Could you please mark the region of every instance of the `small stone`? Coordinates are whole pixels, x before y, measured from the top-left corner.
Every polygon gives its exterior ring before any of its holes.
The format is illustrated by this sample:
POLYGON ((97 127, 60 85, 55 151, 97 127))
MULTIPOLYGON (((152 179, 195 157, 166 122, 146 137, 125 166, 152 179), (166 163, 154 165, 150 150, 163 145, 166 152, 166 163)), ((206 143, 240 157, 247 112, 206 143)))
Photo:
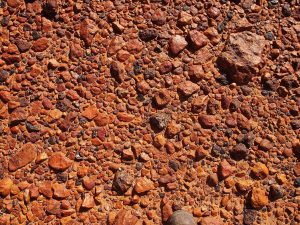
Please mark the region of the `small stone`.
POLYGON ((15 171, 25 166, 31 162, 36 158, 37 153, 34 145, 30 143, 26 143, 21 149, 21 150, 16 153, 9 161, 9 170, 11 171, 15 171))
POLYGON ((31 47, 31 43, 26 41, 27 40, 18 39, 16 42, 16 44, 18 48, 21 53, 28 51, 31 47))
POLYGON ((49 46, 49 43, 47 38, 44 37, 39 39, 34 42, 32 47, 33 51, 38 52, 42 52, 46 50, 49 46))
POLYGON ((131 211, 125 209, 121 209, 123 210, 120 210, 114 220, 113 225, 136 225, 137 221, 138 223, 138 218, 134 215, 133 215, 131 211))
POLYGON ((179 15, 179 17, 178 21, 180 25, 188 25, 192 23, 192 21, 193 17, 191 15, 184 11, 181 11, 179 15))
POLYGON ((92 190, 94 188, 95 184, 95 180, 89 177, 84 177, 82 181, 83 181, 83 186, 88 190, 92 190))
POLYGON ((97 26, 92 20, 88 19, 85 19, 81 22, 80 27, 80 35, 83 40, 87 46, 90 46, 92 43, 94 37, 97 32, 98 31, 97 26))
POLYGON ((294 167, 294 172, 297 177, 300 176, 300 162, 297 162, 295 166, 294 167))
POLYGON ((208 16, 211 18, 217 18, 220 14, 221 12, 218 8, 214 7, 210 7, 207 11, 208 16))
POLYGON ((240 143, 235 146, 234 146, 230 152, 230 154, 233 159, 240 160, 246 158, 246 157, 249 153, 249 150, 244 144, 240 143))
POLYGON ((188 74, 191 80, 195 81, 199 81, 203 79, 205 74, 201 65, 191 65, 189 68, 188 74))
POLYGON ((168 73, 172 71, 173 65, 171 61, 166 61, 162 62, 159 68, 159 72, 162 74, 164 74, 168 73))
POLYGON ((115 78, 119 83, 123 82, 123 81, 125 77, 125 68, 123 64, 119 62, 115 61, 113 61, 110 66, 110 70, 111 76, 115 78))
POLYGON ((254 177, 258 179, 262 179, 266 178, 269 174, 269 171, 265 164, 259 162, 257 163, 253 166, 253 167, 251 171, 254 177))
POLYGON ((196 84, 190 81, 183 81, 185 82, 181 82, 178 86, 178 92, 185 97, 188 97, 192 95, 198 91, 199 90, 199 86, 196 84))
POLYGON ((205 115, 203 114, 199 116, 199 121, 202 127, 205 128, 210 128, 214 127, 217 123, 217 120, 215 116, 211 115, 205 115))
POLYGON ((82 111, 82 116, 88 119, 88 120, 92 120, 93 119, 97 116, 99 112, 96 106, 90 106, 86 108, 85 108, 83 112, 82 111))
POLYGON ((192 45, 196 50, 201 48, 207 45, 208 44, 208 40, 206 36, 201 32, 196 30, 193 30, 189 32, 189 38, 192 45))
POLYGON ((72 165, 72 161, 63 154, 64 153, 56 152, 58 153, 53 153, 49 159, 48 163, 51 168, 55 170, 62 171, 66 170, 67 169, 72 165))
POLYGON ((48 198, 52 198, 53 194, 52 185, 51 181, 44 181, 42 185, 40 186, 39 187, 39 192, 43 195, 48 198))
POLYGON ((137 83, 137 89, 141 94, 146 95, 149 91, 151 88, 149 84, 144 80, 143 80, 137 83))
POLYGON ((260 188, 253 188, 252 191, 251 195, 251 199, 250 199, 252 207, 256 209, 260 209, 265 206, 268 205, 268 198, 266 194, 266 191, 260 188))
POLYGON ((181 52, 188 44, 184 37, 179 35, 175 35, 175 36, 171 38, 169 42, 169 46, 171 53, 175 55, 179 54, 179 52, 181 52))
POLYGON ((133 177, 128 174, 127 172, 123 171, 121 172, 117 172, 115 175, 113 182, 113 189, 117 191, 118 193, 123 194, 130 188, 133 182, 133 177))
POLYGON ((165 129, 165 128, 167 125, 167 120, 168 120, 166 115, 164 114, 157 114, 155 115, 150 117, 150 121, 151 125, 154 129, 161 130, 165 129))
POLYGON ((230 176, 234 173, 235 169, 236 168, 232 166, 225 160, 224 160, 219 164, 218 168, 218 172, 221 179, 224 179, 230 176))
POLYGON ((162 218, 163 222, 165 222, 169 219, 173 212, 172 207, 172 202, 168 201, 167 203, 163 205, 162 210, 162 218))
POLYGON ((147 29, 140 31, 139 34, 140 39, 144 41, 150 41, 154 39, 158 36, 158 31, 155 29, 147 29))
POLYGON ((263 139, 259 144, 260 149, 266 151, 270 151, 268 150, 272 149, 273 145, 272 142, 267 139, 263 139))
POLYGON ((53 191, 53 196, 57 198, 62 199, 69 197, 71 193, 70 194, 70 190, 66 189, 66 188, 64 184, 60 184, 56 183, 52 185, 53 191))
POLYGON ((139 193, 137 194, 144 193, 151 190, 155 188, 154 185, 154 183, 152 181, 145 177, 141 177, 136 180, 134 188, 135 192, 139 193))
POLYGON ((210 217, 206 217, 201 220, 201 225, 222 225, 224 224, 220 218, 216 217, 208 216, 210 217))
POLYGON ((13 182, 10 178, 6 177, 7 178, 2 178, 4 179, 0 180, 0 195, 3 197, 5 197, 9 195, 12 187, 13 186, 13 182))
POLYGON ((155 104, 159 107, 163 107, 167 105, 170 101, 171 99, 169 91, 167 89, 164 89, 160 90, 156 95, 155 93, 154 100, 155 104))
POLYGON ((81 207, 85 209, 90 209, 94 207, 95 205, 94 197, 92 195, 88 193, 86 193, 84 197, 84 199, 82 203, 81 207))
POLYGON ((271 185, 269 193, 269 198, 274 201, 275 200, 282 198, 284 195, 284 189, 280 187, 282 186, 276 185, 271 185))
POLYGON ((173 121, 169 123, 167 127, 166 132, 167 136, 172 137, 173 137, 180 132, 181 128, 180 124, 178 124, 174 121, 173 121))
POLYGON ((168 225, 197 225, 196 221, 191 213, 187 212, 183 210, 177 210, 179 211, 175 211, 170 217, 167 222, 168 225))

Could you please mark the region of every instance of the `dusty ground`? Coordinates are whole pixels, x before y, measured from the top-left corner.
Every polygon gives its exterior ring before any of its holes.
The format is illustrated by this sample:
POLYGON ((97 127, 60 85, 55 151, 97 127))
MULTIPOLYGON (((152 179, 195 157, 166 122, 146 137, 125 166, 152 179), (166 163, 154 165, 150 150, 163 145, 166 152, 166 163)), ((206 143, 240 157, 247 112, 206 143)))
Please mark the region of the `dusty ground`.
POLYGON ((0 224, 70 224, 155 225, 163 224, 182 225, 169 219, 173 212, 182 209, 192 214, 200 225, 236 224, 299 224, 300 178, 299 108, 300 104, 300 4, 298 0, 237 0, 233 1, 167 0, 64 1, 54 0, 2 0, 0 4, 1 33, 0 92, 0 224))

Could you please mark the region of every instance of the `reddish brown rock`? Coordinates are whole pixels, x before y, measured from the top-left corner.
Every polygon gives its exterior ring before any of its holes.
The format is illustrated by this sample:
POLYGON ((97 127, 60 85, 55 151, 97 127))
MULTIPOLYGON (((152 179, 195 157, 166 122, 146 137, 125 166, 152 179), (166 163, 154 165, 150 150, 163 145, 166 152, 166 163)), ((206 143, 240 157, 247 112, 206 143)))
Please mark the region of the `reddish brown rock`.
POLYGON ((191 15, 184 11, 181 11, 179 15, 179 17, 178 22, 182 25, 187 25, 192 23, 192 21, 193 17, 191 15))
POLYGON ((188 97, 195 93, 199 90, 199 86, 196 84, 190 81, 185 81, 181 83, 178 86, 178 91, 182 96, 187 97, 188 97))
POLYGON ((0 195, 3 197, 5 197, 9 195, 13 184, 13 181, 9 178, 7 177, 0 180, 0 195))
POLYGON ((131 213, 133 212, 123 209, 119 211, 113 223, 113 225, 133 225, 137 224, 138 220, 138 218, 134 215, 131 213))
POLYGON ((66 189, 65 185, 64 184, 60 184, 56 183, 52 185, 53 192, 53 196, 56 198, 62 199, 67 198, 71 194, 70 190, 66 189))
POLYGON ((169 43, 169 47, 172 54, 176 55, 184 49, 188 44, 184 37, 179 35, 176 35, 170 39, 169 43))
POLYGON ((207 128, 211 128, 215 126, 217 122, 217 120, 215 116, 211 115, 207 115, 201 114, 203 115, 199 115, 199 121, 202 127, 207 128))
POLYGON ((236 168, 232 166, 225 160, 224 160, 219 164, 218 168, 218 172, 221 179, 224 179, 230 176, 234 173, 235 169, 236 168))
POLYGON ((90 190, 94 188, 95 184, 95 180, 91 178, 87 177, 84 177, 83 180, 83 186, 88 190, 90 190))
POLYGON ((154 100, 156 105, 160 107, 164 107, 165 106, 169 103, 171 99, 169 91, 166 89, 161 89, 156 95, 155 93, 154 100))
POLYGON ((81 22, 80 27, 80 35, 83 40, 84 41, 86 45, 90 46, 92 43, 94 37, 98 30, 97 25, 92 20, 88 19, 85 19, 81 22))
POLYGON ((88 119, 88 120, 92 120, 93 119, 97 116, 99 112, 96 106, 90 106, 86 108, 85 108, 83 112, 82 111, 82 116, 88 119))
POLYGON ((248 31, 238 33, 234 33, 230 35, 225 48, 218 60, 218 64, 220 68, 226 72, 231 80, 239 84, 243 84, 248 82, 255 73, 256 75, 256 69, 258 65, 262 62, 262 52, 265 45, 265 41, 264 37, 255 34, 248 31))
POLYGON ((126 192, 131 186, 133 182, 133 177, 124 171, 122 172, 117 172, 115 175, 113 182, 113 188, 118 192, 122 194, 126 192))
POLYGON ((74 43, 70 43, 70 48, 69 46, 70 50, 69 55, 72 60, 78 59, 84 56, 84 50, 81 46, 80 44, 74 43))
POLYGON ((201 220, 201 225, 222 225, 224 224, 220 218, 216 217, 213 217, 209 216, 211 217, 206 217, 201 220))
POLYGON ((148 93, 151 88, 149 84, 144 80, 143 80, 137 83, 137 90, 141 93, 145 95, 148 93))
POLYGON ((53 153, 50 157, 48 163, 51 168, 55 170, 62 171, 66 170, 68 168, 72 165, 72 161, 63 154, 64 153, 56 152, 58 153, 53 153))
POLYGON ((203 47, 208 44, 208 40, 206 36, 202 33, 196 30, 193 30, 189 32, 189 38, 193 47, 196 49, 199 49, 203 47))
POLYGON ((20 52, 23 52, 21 53, 28 51, 31 47, 31 43, 25 40, 19 39, 16 41, 16 44, 20 52))
POLYGON ((173 65, 171 61, 166 61, 162 62, 159 68, 159 72, 162 74, 164 74, 168 73, 172 71, 173 65))
POLYGON ((86 193, 84 197, 84 199, 82 203, 81 207, 85 209, 90 209, 94 207, 95 205, 94 197, 92 195, 88 193, 86 193))
POLYGON ((52 198, 53 194, 52 186, 52 182, 50 181, 45 181, 42 183, 43 184, 39 186, 39 192, 43 195, 48 198, 52 198))
POLYGON ((150 180, 144 177, 141 177, 136 180, 134 188, 135 192, 139 193, 138 194, 146 192, 151 190, 154 189, 154 183, 150 180))
POLYGON ((261 150, 268 151, 271 149, 272 149, 273 145, 271 141, 267 139, 263 139, 259 144, 259 147, 261 150))
POLYGON ((269 174, 269 171, 266 165, 262 163, 259 162, 255 164, 252 169, 251 172, 255 178, 262 179, 266 178, 269 174))
POLYGON ((260 188, 254 188, 252 189, 251 198, 251 204, 253 208, 258 209, 259 209, 267 205, 268 205, 268 198, 266 194, 265 190, 264 190, 260 188))
POLYGON ((34 145, 30 143, 26 143, 28 144, 23 145, 21 149, 13 156, 11 158, 9 161, 9 170, 11 171, 15 171, 25 166, 31 162, 36 158, 37 153, 34 145))
POLYGON ((199 81, 203 79, 205 74, 204 73, 203 69, 201 65, 191 65, 189 68, 188 74, 191 79, 191 80, 195 81, 199 81))
POLYGON ((49 46, 49 42, 47 38, 43 37, 39 39, 34 42, 32 47, 33 51, 38 52, 42 52, 46 50, 49 46))

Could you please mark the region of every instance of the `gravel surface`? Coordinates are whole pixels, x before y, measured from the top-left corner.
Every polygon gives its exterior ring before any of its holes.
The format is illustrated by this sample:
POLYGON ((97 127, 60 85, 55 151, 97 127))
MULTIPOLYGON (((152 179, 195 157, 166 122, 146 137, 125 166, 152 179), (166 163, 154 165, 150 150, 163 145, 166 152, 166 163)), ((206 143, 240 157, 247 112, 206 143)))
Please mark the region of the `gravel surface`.
POLYGON ((58 224, 67 225, 82 224, 121 225, 221 225, 241 224, 250 225, 300 224, 300 114, 300 0, 82 0, 1 0, 0 5, 0 210, 0 225, 58 224))

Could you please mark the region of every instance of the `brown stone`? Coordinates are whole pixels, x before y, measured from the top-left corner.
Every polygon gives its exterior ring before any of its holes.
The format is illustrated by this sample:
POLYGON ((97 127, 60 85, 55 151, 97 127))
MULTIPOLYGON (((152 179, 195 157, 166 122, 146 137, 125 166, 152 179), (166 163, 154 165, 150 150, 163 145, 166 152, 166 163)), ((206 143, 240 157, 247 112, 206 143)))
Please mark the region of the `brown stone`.
POLYGON ((155 188, 153 182, 147 178, 143 177, 141 177, 136 180, 134 188, 135 192, 140 193, 138 194, 143 193, 149 191, 155 188))
POLYGON ((222 225, 224 224, 220 218, 219 217, 215 217, 209 216, 210 217, 206 217, 201 220, 201 225, 222 225))
POLYGON ((31 143, 26 143, 26 144, 22 146, 21 150, 19 150, 14 156, 13 155, 9 161, 9 170, 11 171, 15 171, 25 166, 31 162, 35 159, 37 154, 36 151, 35 146, 31 143))
POLYGON ((125 209, 121 209, 123 210, 120 210, 114 220, 113 225, 133 225, 137 224, 138 220, 138 218, 134 215, 133 215, 131 211, 125 209))
POLYGON ((199 86, 196 84, 190 81, 183 81, 185 82, 181 82, 178 86, 178 92, 185 97, 188 97, 195 93, 199 90, 199 86))
POLYGON ((234 173, 235 169, 236 168, 232 166, 225 160, 224 160, 219 164, 218 168, 218 172, 221 179, 224 179, 230 176, 234 173))
POLYGON ((32 47, 33 51, 38 52, 42 52, 46 50, 49 46, 49 42, 47 38, 43 37, 39 39, 34 42, 32 47))
POLYGON ((243 84, 249 82, 254 74, 256 74, 256 69, 258 65, 262 62, 262 53, 265 43, 264 37, 255 34, 248 31, 243 32, 230 34, 228 41, 224 50, 218 59, 218 64, 220 68, 226 72, 230 79, 238 84, 243 84))
POLYGON ((165 74, 171 72, 173 68, 173 65, 171 61, 165 61, 161 63, 159 68, 159 72, 162 74, 165 74))
POLYGON ((86 45, 90 46, 92 43, 94 37, 98 30, 97 25, 92 20, 88 19, 85 19, 81 22, 80 27, 80 37, 82 38, 86 45))
POLYGON ((44 181, 42 185, 40 186, 39 187, 39 192, 44 195, 44 196, 48 198, 52 198, 53 194, 52 185, 51 181, 44 181))
POLYGON ((86 193, 84 197, 84 199, 81 206, 82 208, 89 209, 93 208, 95 205, 94 197, 90 194, 88 193, 86 193))
POLYGON ((203 79, 205 74, 204 73, 203 69, 201 65, 191 65, 189 68, 188 74, 191 80, 195 81, 199 81, 203 79))
POLYGON ((96 106, 90 106, 86 108, 85 108, 83 112, 82 111, 82 116, 88 119, 89 120, 91 120, 97 116, 99 112, 96 106))
POLYGON ((156 95, 155 93, 154 100, 156 105, 160 107, 166 106, 170 101, 171 99, 169 91, 166 89, 161 89, 156 95))
POLYGON ((141 94, 146 95, 149 91, 151 88, 149 84, 144 80, 143 80, 137 83, 137 89, 141 94))
POLYGON ((169 42, 169 46, 171 53, 175 55, 179 54, 179 52, 181 52, 188 44, 184 37, 179 35, 175 35, 175 36, 171 38, 169 42))
POLYGON ((206 36, 201 32, 196 30, 193 30, 189 32, 189 38, 192 44, 192 45, 195 49, 199 49, 203 47, 208 44, 208 40, 206 36))
POLYGON ((201 114, 203 115, 199 115, 199 121, 202 127, 205 128, 211 128, 215 126, 217 122, 217 120, 215 116, 211 115, 207 115, 201 114))
POLYGON ((13 185, 13 181, 9 178, 7 177, 0 180, 0 195, 3 197, 5 197, 9 195, 12 187, 13 185))
POLYGON ((258 209, 259 209, 267 205, 268 205, 268 198, 266 194, 266 191, 260 188, 254 188, 252 189, 251 198, 251 204, 253 208, 258 209))
POLYGON ((16 42, 16 44, 18 48, 21 53, 28 51, 31 47, 31 43, 26 41, 27 40, 18 39, 16 42))
POLYGON ((122 194, 126 192, 131 186, 133 182, 133 177, 126 172, 124 171, 122 172, 117 172, 115 175, 113 182, 113 187, 117 192, 122 194))
POLYGON ((83 180, 83 186, 88 190, 90 190, 94 188, 95 184, 95 180, 89 177, 84 177, 83 180))
POLYGON ((273 146, 272 142, 267 139, 263 139, 259 144, 259 148, 262 150, 267 151, 271 150, 273 146))
POLYGON ((53 196, 56 198, 63 199, 69 197, 71 193, 70 194, 70 190, 66 189, 65 185, 64 184, 60 184, 56 183, 52 185, 53 192, 53 196))
POLYGON ((251 171, 252 173, 255 177, 255 178, 262 179, 266 178, 269 174, 269 171, 265 164, 259 162, 257 163, 253 166, 253 167, 251 171))
POLYGON ((55 170, 62 171, 66 170, 68 168, 72 165, 72 161, 66 157, 63 153, 57 152, 55 153, 53 153, 49 159, 48 163, 51 168, 55 170))

